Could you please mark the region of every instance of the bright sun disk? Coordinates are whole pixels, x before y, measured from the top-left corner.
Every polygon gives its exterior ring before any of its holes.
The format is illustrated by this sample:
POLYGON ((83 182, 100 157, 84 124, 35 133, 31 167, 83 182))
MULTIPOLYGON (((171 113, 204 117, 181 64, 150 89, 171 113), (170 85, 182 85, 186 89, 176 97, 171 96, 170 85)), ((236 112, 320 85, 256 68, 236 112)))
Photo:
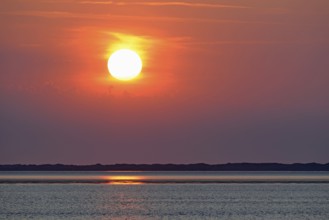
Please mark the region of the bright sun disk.
POLYGON ((110 57, 108 61, 108 69, 111 75, 115 78, 119 80, 130 80, 138 76, 140 73, 142 69, 142 61, 138 54, 135 52, 131 50, 127 49, 121 49, 116 51, 115 51, 110 57))

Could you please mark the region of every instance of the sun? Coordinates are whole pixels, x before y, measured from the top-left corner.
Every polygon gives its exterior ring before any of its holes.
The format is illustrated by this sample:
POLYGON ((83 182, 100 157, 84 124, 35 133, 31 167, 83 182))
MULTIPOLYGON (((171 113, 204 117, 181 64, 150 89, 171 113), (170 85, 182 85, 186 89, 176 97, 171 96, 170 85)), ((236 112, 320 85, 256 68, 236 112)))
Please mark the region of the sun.
POLYGON ((129 49, 121 49, 116 51, 112 54, 111 55, 108 60, 108 69, 111 75, 115 78, 119 80, 127 81, 133 79, 139 75, 142 69, 142 61, 140 57, 136 52, 129 49))

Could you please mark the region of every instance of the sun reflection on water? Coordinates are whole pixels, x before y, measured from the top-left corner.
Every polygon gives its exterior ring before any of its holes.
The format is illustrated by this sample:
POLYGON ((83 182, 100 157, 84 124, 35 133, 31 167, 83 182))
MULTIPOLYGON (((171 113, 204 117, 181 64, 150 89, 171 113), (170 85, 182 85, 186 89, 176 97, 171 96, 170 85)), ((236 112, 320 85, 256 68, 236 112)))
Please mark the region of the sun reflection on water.
POLYGON ((143 184, 143 181, 141 180, 145 179, 141 176, 129 176, 119 175, 117 176, 105 176, 104 179, 106 179, 108 182, 108 184, 113 184, 126 185, 130 185, 143 184))

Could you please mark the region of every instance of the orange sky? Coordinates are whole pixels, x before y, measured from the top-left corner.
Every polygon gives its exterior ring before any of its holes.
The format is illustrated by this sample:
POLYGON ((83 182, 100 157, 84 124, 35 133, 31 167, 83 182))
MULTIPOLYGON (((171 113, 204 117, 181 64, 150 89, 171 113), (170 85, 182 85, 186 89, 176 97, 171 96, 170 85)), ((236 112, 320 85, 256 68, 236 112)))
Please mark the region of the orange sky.
POLYGON ((329 2, 325 0, 292 0, 282 1, 272 0, 224 1, 220 0, 160 1, 119 1, 49 0, 45 1, 3 0, 0 9, 0 59, 0 93, 2 142, 0 152, 0 159, 5 163, 100 163, 128 162, 135 163, 172 162, 179 163, 202 162, 214 163, 248 161, 254 162, 267 161, 290 162, 307 161, 326 161, 328 138, 324 131, 328 128, 329 116, 329 23, 329 2), (109 54, 116 49, 127 45, 137 51, 143 59, 143 71, 137 80, 122 82, 115 80, 108 74, 107 61, 109 54))

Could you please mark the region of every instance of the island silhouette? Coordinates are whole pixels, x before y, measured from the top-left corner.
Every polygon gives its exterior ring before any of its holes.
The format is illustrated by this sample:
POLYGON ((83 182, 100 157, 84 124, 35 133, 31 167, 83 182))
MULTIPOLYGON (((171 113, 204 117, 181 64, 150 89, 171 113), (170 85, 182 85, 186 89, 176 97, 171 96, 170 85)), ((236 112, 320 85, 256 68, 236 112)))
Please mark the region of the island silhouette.
POLYGON ((329 171, 329 163, 324 164, 316 163, 294 163, 290 164, 272 163, 237 163, 215 164, 196 163, 194 164, 117 164, 105 165, 101 164, 85 165, 77 165, 55 164, 42 164, 38 165, 34 164, 20 164, 0 165, 0 171, 329 171))

